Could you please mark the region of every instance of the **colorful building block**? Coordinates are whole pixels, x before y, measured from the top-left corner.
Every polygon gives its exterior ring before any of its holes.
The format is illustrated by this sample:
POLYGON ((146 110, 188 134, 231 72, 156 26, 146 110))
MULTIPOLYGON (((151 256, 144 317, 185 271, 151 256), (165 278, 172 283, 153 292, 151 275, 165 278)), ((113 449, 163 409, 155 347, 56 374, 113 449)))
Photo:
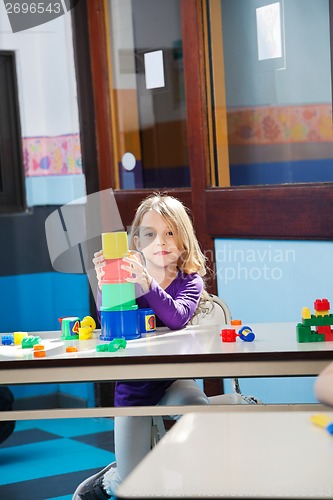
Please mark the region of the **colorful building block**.
POLYGON ((100 340, 109 341, 123 337, 127 340, 139 338, 143 334, 152 333, 156 328, 156 318, 153 310, 146 308, 143 313, 138 307, 136 300, 136 289, 135 284, 127 281, 130 275, 129 272, 123 270, 122 267, 124 265, 123 258, 129 256, 137 260, 140 259, 140 253, 133 251, 129 251, 127 233, 123 231, 116 232, 102 233, 102 252, 105 260, 104 275, 101 281, 102 302, 100 310, 101 314, 101 329, 100 340))
POLYGON ((80 340, 88 340, 92 338, 92 330, 88 327, 81 327, 78 329, 79 339, 80 340))
POLYGON ((11 334, 7 335, 2 335, 2 345, 14 345, 14 336, 11 334))
POLYGON ((128 246, 128 240, 127 233, 123 231, 113 232, 102 233, 102 249, 103 255, 105 259, 115 259, 122 258, 128 255, 129 251, 128 246))
POLYGON ((36 344, 33 346, 33 350, 36 351, 38 351, 45 350, 45 346, 41 344, 36 344))
POLYGON ((21 342, 22 349, 31 348, 33 348, 36 344, 40 344, 41 340, 41 337, 37 336, 27 336, 22 339, 22 344, 21 342))
POLYGON ((333 325, 333 314, 329 314, 330 306, 330 302, 325 298, 321 299, 316 299, 314 302, 314 308, 315 314, 311 314, 310 310, 306 307, 302 307, 302 323, 298 323, 296 327, 297 341, 301 343, 310 342, 333 341, 333 329, 331 328, 333 325), (315 329, 311 329, 311 327, 315 327, 315 329))
POLYGON ((238 331, 238 333, 236 333, 236 329, 230 328, 232 329, 222 329, 220 334, 222 342, 235 342, 237 337, 246 342, 252 342, 255 338, 255 334, 254 334, 252 329, 248 326, 242 326, 238 331))
POLYGON ((45 349, 41 350, 34 350, 33 352, 34 358, 41 358, 46 357, 46 353, 45 349))
POLYGON ((333 341, 333 331, 331 330, 330 332, 324 333, 324 340, 327 341, 333 341))
POLYGON ((96 351, 99 352, 114 352, 120 349, 124 349, 126 347, 127 343, 126 339, 124 338, 115 338, 108 344, 101 344, 96 346, 96 351))
POLYGON ((324 335, 311 330, 311 326, 306 326, 301 323, 298 323, 296 327, 297 339, 298 343, 313 342, 317 342, 324 341, 324 335))
POLYGON ((309 308, 307 307, 303 307, 302 310, 302 320, 305 319, 311 319, 311 313, 309 308))
POLYGON ((81 325, 80 326, 84 328, 87 327, 93 331, 96 329, 96 323, 94 319, 90 316, 86 316, 80 321, 81 325))
POLYGON ((320 326, 333 325, 333 315, 331 314, 330 314, 322 316, 320 314, 319 316, 311 315, 308 319, 302 317, 302 322, 304 325, 313 326, 320 326))
POLYGON ((73 346, 69 346, 67 347, 66 348, 66 352, 78 352, 78 351, 77 347, 73 346))
POLYGON ((236 340, 237 334, 235 329, 222 329, 220 334, 222 342, 226 342, 230 343, 232 342, 236 342, 236 340))
POLYGON ((105 259, 104 274, 101 279, 102 284, 106 283, 110 284, 115 283, 113 284, 124 282, 126 282, 126 279, 130 277, 130 273, 122 268, 124 262, 122 258, 117 259, 105 259))
POLYGON ((22 343, 23 338, 28 336, 28 333, 26 332, 14 332, 14 344, 17 345, 21 345, 22 343))
POLYGON ((80 325, 80 319, 77 317, 63 317, 61 320, 61 329, 62 333, 61 338, 63 340, 68 340, 79 339, 79 335, 78 332, 80 325))
POLYGON ((314 301, 314 305, 315 315, 317 316, 322 315, 320 316, 328 315, 330 307, 330 305, 329 301, 325 298, 321 299, 317 299, 314 301))

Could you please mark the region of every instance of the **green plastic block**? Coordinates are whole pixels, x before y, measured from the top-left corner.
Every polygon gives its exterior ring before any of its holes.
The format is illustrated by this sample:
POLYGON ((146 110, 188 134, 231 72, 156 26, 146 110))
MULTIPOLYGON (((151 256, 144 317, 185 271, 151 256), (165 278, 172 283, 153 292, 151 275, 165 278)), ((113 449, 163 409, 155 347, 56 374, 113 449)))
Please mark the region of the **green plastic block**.
POLYGON ((96 346, 96 351, 99 352, 108 352, 109 349, 107 348, 109 347, 108 344, 101 344, 96 346))
POLYGON ((96 351, 99 352, 114 352, 120 349, 126 348, 127 342, 125 338, 115 338, 108 344, 101 344, 96 346, 96 351))
POLYGON ((21 342, 22 349, 29 348, 33 348, 33 346, 39 344, 41 341, 41 337, 37 336, 30 336, 22 338, 22 344, 21 342))
POLYGON ((325 341, 325 337, 324 334, 319 334, 315 331, 312 331, 310 326, 304 326, 303 324, 299 323, 296 325, 297 340, 299 343, 314 342, 320 342, 325 341))
POLYGON ((306 319, 302 317, 302 324, 306 326, 329 326, 333 325, 333 314, 329 314, 331 315, 319 316, 311 315, 311 318, 306 319))
POLYGON ((111 341, 108 347, 109 347, 109 352, 114 352, 120 349, 125 348, 127 343, 126 339, 122 338, 116 338, 111 341))

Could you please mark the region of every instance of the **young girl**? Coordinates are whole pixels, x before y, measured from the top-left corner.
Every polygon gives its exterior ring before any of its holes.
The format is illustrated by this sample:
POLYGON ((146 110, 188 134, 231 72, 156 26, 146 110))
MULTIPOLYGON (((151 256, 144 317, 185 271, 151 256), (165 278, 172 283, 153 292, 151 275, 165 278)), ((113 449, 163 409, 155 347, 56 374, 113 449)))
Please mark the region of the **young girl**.
MULTIPOLYGON (((124 258, 123 268, 130 273, 127 281, 137 283, 138 289, 137 305, 141 308, 151 308, 155 312, 157 326, 166 326, 172 329, 179 329, 185 326, 200 309, 200 304, 207 298, 202 277, 206 274, 205 259, 201 251, 186 209, 180 201, 171 196, 155 194, 145 199, 138 208, 133 222, 129 245, 130 249, 140 251, 144 261, 131 257, 124 258)), ((107 499, 114 495, 119 485, 151 449, 152 417, 142 417, 116 417, 114 430, 116 463, 111 464, 99 473, 80 484, 72 499, 107 499)), ((194 380, 171 380, 120 382, 115 383, 115 406, 178 405, 210 404, 208 399, 194 380)), ((97 252, 93 258, 100 288, 105 262, 102 252, 97 252)), ((97 304, 99 309, 101 301, 101 293, 99 289, 97 304)))
POLYGON ((315 394, 318 400, 322 403, 333 406, 333 361, 320 373, 315 382, 314 391, 315 389, 315 394))

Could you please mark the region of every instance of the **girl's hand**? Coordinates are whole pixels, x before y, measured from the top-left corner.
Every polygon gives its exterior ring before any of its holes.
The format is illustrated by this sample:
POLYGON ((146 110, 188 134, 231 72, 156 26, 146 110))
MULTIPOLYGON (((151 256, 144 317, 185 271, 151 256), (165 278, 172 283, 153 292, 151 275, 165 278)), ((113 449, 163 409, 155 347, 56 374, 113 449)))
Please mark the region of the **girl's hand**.
POLYGON ((129 265, 122 265, 121 268, 129 272, 131 276, 127 278, 127 281, 133 283, 139 283, 145 295, 149 290, 152 279, 144 265, 139 255, 134 254, 136 253, 131 253, 129 257, 124 257, 123 259, 124 263, 129 265))
POLYGON ((100 251, 95 253, 94 255, 94 259, 92 259, 92 261, 95 267, 95 270, 98 282, 98 286, 101 291, 102 289, 102 285, 101 280, 105 273, 104 269, 103 269, 106 264, 102 251, 101 249, 100 251))

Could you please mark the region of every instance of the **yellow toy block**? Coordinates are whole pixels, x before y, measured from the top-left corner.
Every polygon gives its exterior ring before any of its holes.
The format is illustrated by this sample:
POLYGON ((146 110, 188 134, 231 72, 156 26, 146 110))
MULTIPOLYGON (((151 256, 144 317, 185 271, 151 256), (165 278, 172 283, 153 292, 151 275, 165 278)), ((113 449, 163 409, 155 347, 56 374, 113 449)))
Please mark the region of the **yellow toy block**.
POLYGON ((96 323, 94 319, 90 316, 85 316, 81 321, 81 328, 88 328, 92 331, 96 329, 96 323))
POLYGON ((78 329, 79 339, 80 340, 88 340, 92 338, 92 334, 93 330, 92 330, 88 327, 81 327, 78 329))
POLYGON ((302 319, 311 319, 311 312, 309 308, 305 307, 303 307, 302 310, 302 319))
POLYGON ((27 337, 28 335, 28 333, 26 332, 14 332, 14 344, 17 345, 21 345, 22 343, 23 338, 27 337))

